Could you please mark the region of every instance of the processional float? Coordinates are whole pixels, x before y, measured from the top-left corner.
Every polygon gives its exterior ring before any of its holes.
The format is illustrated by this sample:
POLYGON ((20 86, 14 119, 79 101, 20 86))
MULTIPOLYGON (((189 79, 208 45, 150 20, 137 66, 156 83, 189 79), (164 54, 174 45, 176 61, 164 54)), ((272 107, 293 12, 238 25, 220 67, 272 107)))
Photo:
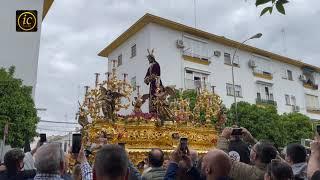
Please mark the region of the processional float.
POLYGON ((128 75, 124 73, 122 79, 118 78, 117 74, 116 61, 112 60, 112 71, 105 73, 106 77, 105 80, 99 81, 100 74, 95 73, 95 84, 93 87, 85 86, 85 93, 83 102, 79 104, 79 110, 77 114, 78 121, 81 126, 82 144, 85 148, 89 149, 93 152, 89 157, 89 161, 92 162, 96 152, 100 146, 106 143, 114 144, 121 143, 125 143, 125 147, 131 160, 135 165, 144 160, 151 148, 161 148, 165 153, 169 153, 177 147, 180 137, 187 137, 189 148, 196 150, 201 154, 205 153, 211 148, 215 146, 217 139, 217 130, 225 121, 225 116, 221 98, 212 91, 209 91, 206 86, 206 79, 202 79, 203 84, 197 91, 197 97, 193 110, 190 106, 190 99, 181 97, 183 93, 180 89, 180 96, 176 97, 177 90, 169 86, 163 86, 160 78, 160 74, 157 74, 157 68, 161 68, 155 60, 153 53, 149 53, 148 57, 150 65, 144 82, 150 86, 149 93, 141 95, 140 86, 137 86, 137 93, 132 102, 131 99, 133 89, 127 79, 128 75), (131 106, 133 107, 132 113, 128 115, 122 115, 118 114, 120 110, 129 108, 131 106), (149 101, 149 113, 142 112, 141 107, 147 101, 149 101), (215 119, 216 123, 211 122, 215 119))

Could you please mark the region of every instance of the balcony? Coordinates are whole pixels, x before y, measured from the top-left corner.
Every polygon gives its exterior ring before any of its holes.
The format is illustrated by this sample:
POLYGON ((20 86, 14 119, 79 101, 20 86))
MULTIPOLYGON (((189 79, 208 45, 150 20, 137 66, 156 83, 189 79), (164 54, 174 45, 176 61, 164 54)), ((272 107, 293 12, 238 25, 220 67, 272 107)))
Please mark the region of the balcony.
POLYGON ((182 56, 184 60, 191 62, 205 65, 209 65, 211 62, 209 61, 209 57, 203 56, 197 54, 186 52, 184 52, 182 56))
POLYGON ((191 89, 196 90, 200 88, 203 89, 205 86, 207 90, 211 90, 211 85, 207 82, 204 83, 204 81, 196 80, 189 79, 185 79, 185 89, 191 89))
POLYGON ((270 100, 266 99, 256 98, 256 104, 259 105, 272 105, 277 106, 277 102, 273 100, 269 99, 270 100))
POLYGON ((258 70, 254 70, 253 73, 253 75, 257 77, 266 79, 271 80, 273 79, 273 77, 271 73, 263 71, 258 70))
POLYGON ((308 89, 314 90, 318 90, 318 85, 310 81, 309 82, 305 82, 304 80, 303 85, 304 87, 308 89))
POLYGON ((307 106, 306 108, 308 113, 319 114, 320 114, 320 108, 318 107, 313 107, 307 106))

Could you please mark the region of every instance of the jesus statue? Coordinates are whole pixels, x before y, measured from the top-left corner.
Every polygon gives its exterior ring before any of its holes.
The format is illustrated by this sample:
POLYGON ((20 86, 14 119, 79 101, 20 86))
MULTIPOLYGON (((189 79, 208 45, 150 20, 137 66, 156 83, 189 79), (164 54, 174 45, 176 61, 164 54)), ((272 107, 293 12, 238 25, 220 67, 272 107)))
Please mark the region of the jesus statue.
POLYGON ((151 53, 148 48, 148 54, 147 58, 150 64, 145 77, 144 80, 145 83, 150 86, 149 91, 149 113, 157 113, 154 102, 155 102, 156 95, 155 97, 157 86, 158 81, 160 81, 160 88, 163 87, 162 84, 160 77, 161 73, 160 68, 160 66, 156 60, 153 54, 154 51, 152 49, 151 53))

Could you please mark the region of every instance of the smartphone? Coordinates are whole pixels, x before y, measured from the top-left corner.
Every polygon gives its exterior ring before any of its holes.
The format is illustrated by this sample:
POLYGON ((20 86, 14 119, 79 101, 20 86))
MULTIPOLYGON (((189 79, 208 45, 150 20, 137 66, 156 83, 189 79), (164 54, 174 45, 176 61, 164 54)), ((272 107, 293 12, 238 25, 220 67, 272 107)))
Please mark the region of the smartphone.
POLYGON ((180 149, 183 153, 187 154, 188 140, 188 138, 180 138, 180 149))
POLYGON ((39 133, 40 139, 40 146, 41 146, 46 143, 44 142, 47 142, 46 135, 45 133, 44 133, 40 134, 39 133))
POLYGON ((118 145, 124 149, 125 149, 125 144, 127 143, 118 143, 118 145))
POLYGON ((42 142, 42 143, 47 141, 46 136, 46 134, 40 134, 40 142, 42 142))
POLYGON ((81 148, 81 134, 73 134, 72 137, 72 153, 78 154, 81 148))
POLYGON ((316 127, 316 129, 319 136, 320 134, 320 125, 319 123, 316 127))
POLYGON ((242 135, 242 128, 233 128, 231 135, 242 135))

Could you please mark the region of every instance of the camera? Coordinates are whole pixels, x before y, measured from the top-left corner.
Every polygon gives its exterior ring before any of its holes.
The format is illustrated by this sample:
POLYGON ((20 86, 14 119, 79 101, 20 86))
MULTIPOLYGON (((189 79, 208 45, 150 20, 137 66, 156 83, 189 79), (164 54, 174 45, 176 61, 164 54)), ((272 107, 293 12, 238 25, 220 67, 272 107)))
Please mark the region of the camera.
POLYGON ((233 128, 231 135, 236 135, 234 136, 239 135, 237 136, 242 135, 243 131, 242 133, 242 128, 233 128))
POLYGON ((188 138, 180 138, 180 151, 181 151, 185 154, 187 154, 188 140, 188 138))

